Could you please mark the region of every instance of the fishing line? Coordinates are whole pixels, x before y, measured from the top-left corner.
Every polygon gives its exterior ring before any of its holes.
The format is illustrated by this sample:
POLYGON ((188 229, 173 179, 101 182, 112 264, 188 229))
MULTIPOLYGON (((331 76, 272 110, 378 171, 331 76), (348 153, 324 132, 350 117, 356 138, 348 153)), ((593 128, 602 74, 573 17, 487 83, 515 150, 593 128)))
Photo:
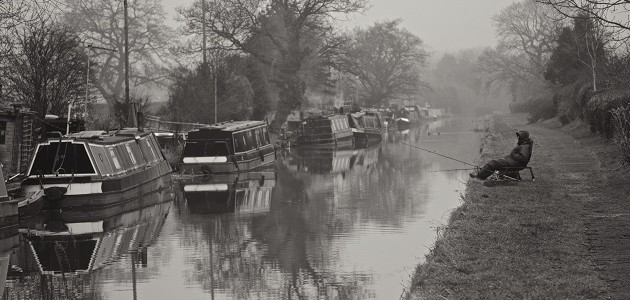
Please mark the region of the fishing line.
POLYGON ((445 155, 441 154, 436 151, 431 150, 420 147, 410 144, 398 141, 395 141, 398 143, 409 146, 410 147, 425 151, 431 153, 435 154, 439 156, 453 160, 461 163, 475 167, 479 167, 477 165, 467 162, 461 160, 445 155))
MULTIPOLYGON (((436 155, 456 161, 461 163, 475 167, 475 169, 490 171, 494 173, 494 171, 485 169, 474 164, 467 162, 439 153, 436 151, 431 150, 420 147, 410 144, 398 141, 394 141, 396 142, 404 145, 431 153, 436 155)), ((503 175, 503 176, 516 181, 516 179, 511 177, 504 174, 503 175)))
POLYGON ((455 169, 436 170, 432 170, 428 172, 441 172, 456 171, 460 171, 473 170, 477 170, 477 168, 457 168, 455 169))

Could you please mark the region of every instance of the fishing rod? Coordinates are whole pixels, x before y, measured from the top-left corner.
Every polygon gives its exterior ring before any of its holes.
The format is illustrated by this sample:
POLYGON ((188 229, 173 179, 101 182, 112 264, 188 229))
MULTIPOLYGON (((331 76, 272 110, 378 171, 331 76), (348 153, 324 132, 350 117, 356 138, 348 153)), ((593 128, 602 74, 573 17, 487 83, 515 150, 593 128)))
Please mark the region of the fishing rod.
POLYGON ((436 170, 431 170, 428 172, 440 172, 457 171, 463 171, 476 170, 479 168, 457 168, 455 169, 436 170))
MULTIPOLYGON (((410 144, 398 141, 396 141, 396 142, 404 145, 431 153, 436 155, 456 161, 467 165, 475 167, 475 170, 479 169, 482 170, 490 171, 495 172, 491 170, 487 170, 474 164, 464 161, 445 155, 442 154, 432 150, 427 149, 410 144)), ((504 174, 501 175, 504 176, 509 179, 516 181, 517 179, 511 177, 504 174)), ((463 170, 467 170, 465 169, 460 169, 463 170)), ((448 171, 450 170, 446 170, 444 171, 448 171)))
POLYGON ((398 141, 395 142, 405 145, 421 150, 438 155, 439 156, 453 160, 464 164, 478 168, 478 166, 474 164, 457 159, 446 155, 441 154, 435 151, 427 149, 410 144, 398 141))

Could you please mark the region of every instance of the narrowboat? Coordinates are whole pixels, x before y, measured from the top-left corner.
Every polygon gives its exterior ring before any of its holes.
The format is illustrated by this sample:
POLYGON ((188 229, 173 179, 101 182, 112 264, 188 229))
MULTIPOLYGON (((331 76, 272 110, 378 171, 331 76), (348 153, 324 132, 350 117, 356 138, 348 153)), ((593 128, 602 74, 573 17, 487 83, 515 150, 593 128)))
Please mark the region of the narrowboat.
POLYGON ((42 209, 67 210, 96 207, 104 208, 123 203, 172 185, 170 175, 172 171, 161 150, 154 134, 134 129, 110 131, 84 131, 46 139, 37 144, 26 177, 21 183, 21 189, 27 200, 43 190, 42 209))
POLYGON ((355 146, 364 147, 378 143, 382 140, 382 136, 385 126, 383 123, 382 117, 376 112, 360 112, 352 114, 348 114, 348 119, 353 131, 355 143, 355 146))
POLYGON ((275 149, 270 139, 266 121, 230 121, 199 128, 188 132, 179 166, 179 170, 183 173, 196 173, 215 174, 241 172, 248 171, 272 165, 276 158, 275 149))
POLYGON ((351 148, 354 142, 353 133, 348 121, 348 118, 344 115, 328 115, 326 116, 315 116, 307 118, 303 122, 300 134, 297 139, 298 147, 303 148, 322 148, 326 149, 337 148, 351 148))
POLYGON ((219 175, 211 178, 199 178, 180 182, 189 211, 194 214, 216 214, 229 213, 246 214, 265 213, 269 211, 270 207, 273 189, 275 187, 276 177, 275 171, 257 171, 244 173, 236 177, 232 177, 219 175))
POLYGON ((407 126, 413 124, 421 124, 433 119, 429 114, 429 110, 426 108, 422 108, 417 105, 410 105, 402 107, 398 114, 400 116, 397 120, 397 126, 407 126))

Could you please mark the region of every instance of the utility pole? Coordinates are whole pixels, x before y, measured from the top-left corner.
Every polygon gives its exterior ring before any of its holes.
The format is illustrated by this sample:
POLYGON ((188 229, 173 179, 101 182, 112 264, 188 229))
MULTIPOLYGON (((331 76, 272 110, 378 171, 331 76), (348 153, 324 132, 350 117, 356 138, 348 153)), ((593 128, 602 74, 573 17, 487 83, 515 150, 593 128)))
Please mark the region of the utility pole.
POLYGON ((129 105, 130 104, 129 91, 129 49, 128 26, 128 0, 123 0, 124 12, 124 46, 125 50, 124 56, 125 90, 125 103, 129 105))
POLYGON ((127 11, 127 0, 123 0, 124 15, 125 19, 124 25, 125 45, 125 102, 131 110, 131 114, 133 119, 133 126, 136 127, 138 126, 138 120, 136 120, 136 108, 134 104, 129 99, 129 23, 128 21, 129 15, 127 11))
POLYGON ((206 10, 207 12, 206 0, 202 0, 202 51, 203 63, 207 65, 207 42, 206 23, 206 10))
POLYGON ((213 59, 214 79, 214 123, 217 123, 217 79, 218 75, 217 68, 216 60, 216 56, 215 54, 215 59, 213 59))

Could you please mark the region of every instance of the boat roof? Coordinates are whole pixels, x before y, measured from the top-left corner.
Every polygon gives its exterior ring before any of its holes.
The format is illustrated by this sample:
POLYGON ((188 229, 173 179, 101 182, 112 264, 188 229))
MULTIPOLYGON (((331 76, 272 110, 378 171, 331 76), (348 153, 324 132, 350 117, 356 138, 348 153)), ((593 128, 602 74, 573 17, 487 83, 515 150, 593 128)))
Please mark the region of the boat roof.
MULTIPOLYGON (((71 133, 63 136, 62 140, 66 140, 70 139, 80 141, 86 141, 91 143, 100 144, 114 144, 134 139, 139 136, 139 137, 143 137, 151 134, 151 132, 145 131, 140 131, 135 128, 123 128, 123 129, 112 131, 83 131, 75 133, 71 133)), ((51 137, 47 139, 50 142, 58 141, 60 139, 57 137, 51 137)))
POLYGON ((344 119, 346 118, 346 114, 332 114, 328 115, 322 115, 310 116, 304 120, 314 120, 329 119, 333 119, 340 118, 344 119))
POLYGON ((231 132, 258 126, 262 125, 266 125, 266 121, 229 121, 225 122, 217 123, 194 130, 192 131, 209 130, 215 130, 227 132, 231 132))

